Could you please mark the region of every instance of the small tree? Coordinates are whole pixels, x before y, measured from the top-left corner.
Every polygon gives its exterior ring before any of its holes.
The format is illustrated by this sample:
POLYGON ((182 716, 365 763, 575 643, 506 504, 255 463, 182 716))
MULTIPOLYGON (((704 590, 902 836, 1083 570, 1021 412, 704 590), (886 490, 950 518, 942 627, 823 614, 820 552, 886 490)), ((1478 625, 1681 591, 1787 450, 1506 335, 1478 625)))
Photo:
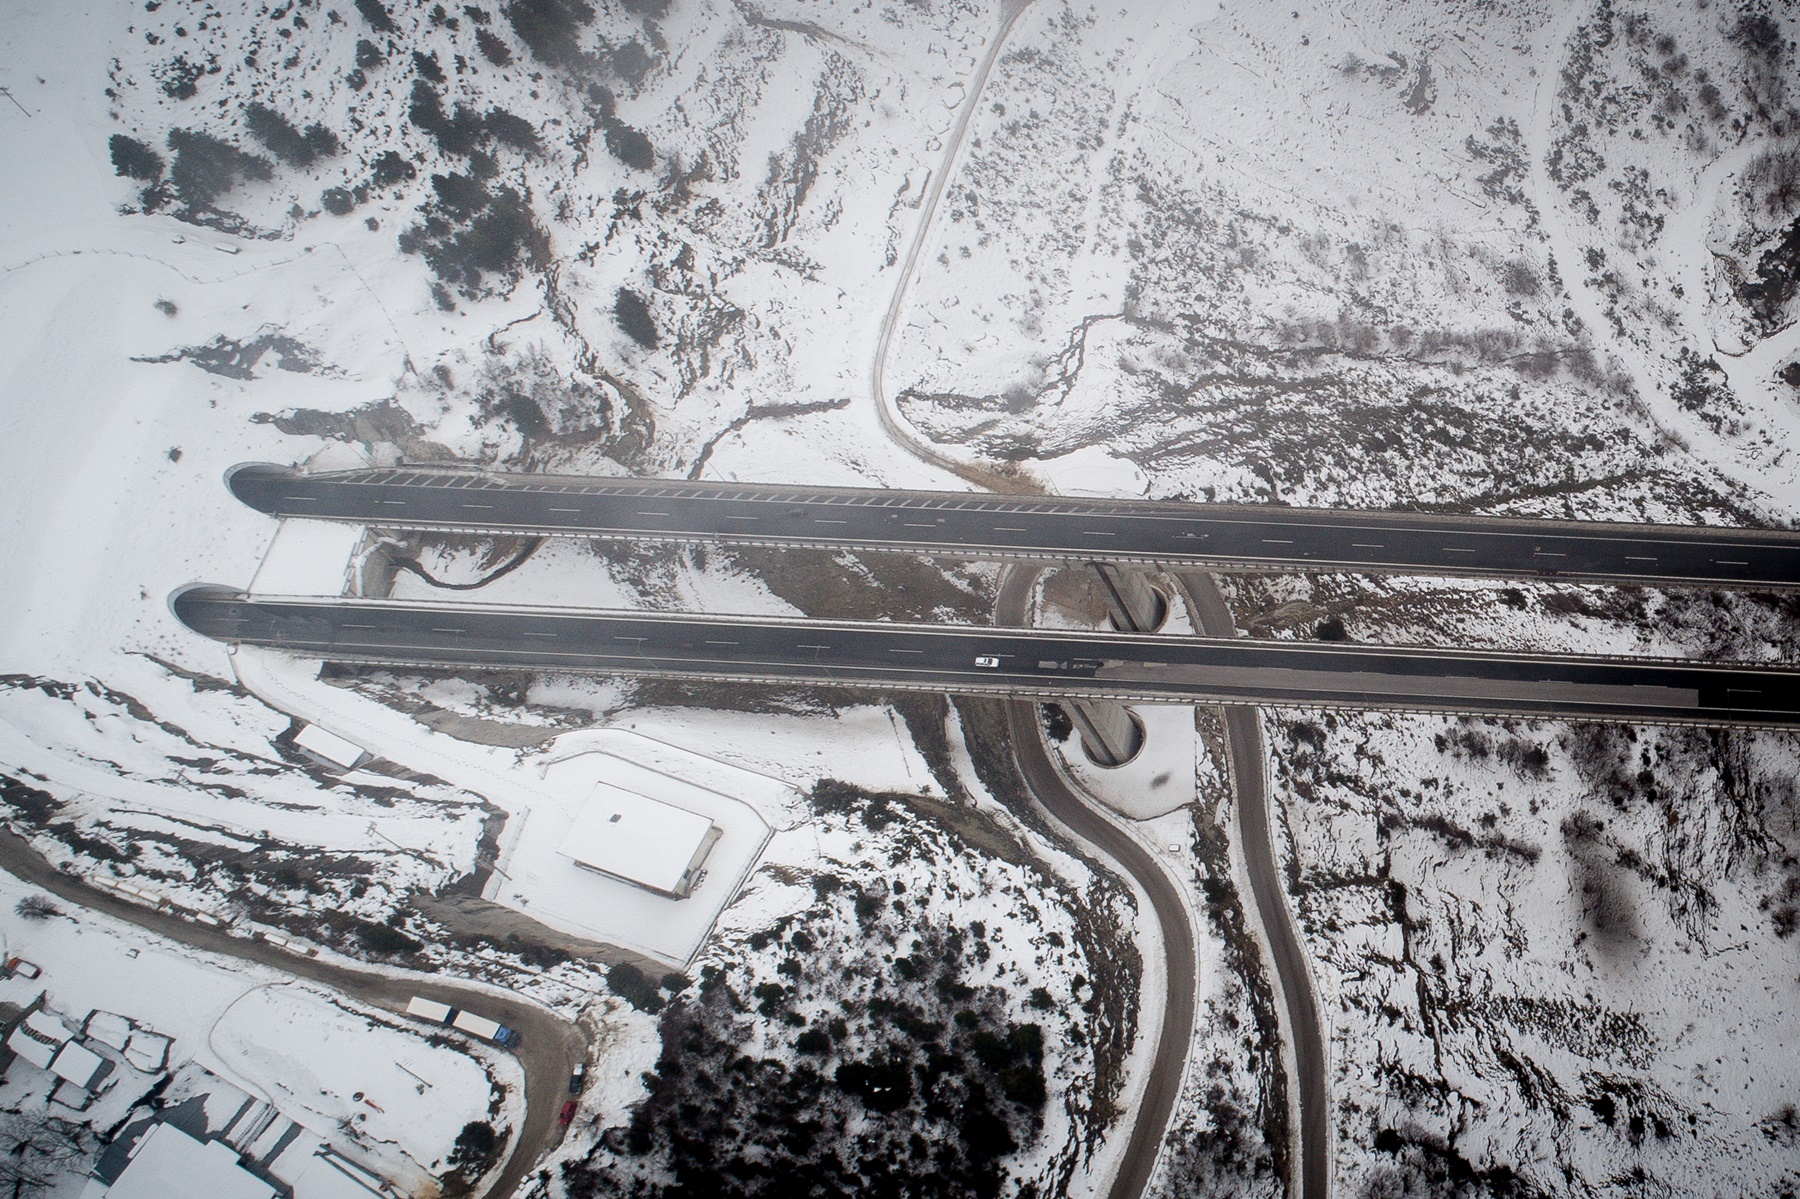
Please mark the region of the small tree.
POLYGON ((21 918, 32 921, 44 921, 61 914, 60 908, 47 897, 40 895, 30 895, 20 900, 14 909, 21 918))
POLYGON ((161 178, 164 167, 163 157, 149 146, 127 135, 115 134, 110 138, 109 145, 112 162, 118 175, 154 183, 161 178))

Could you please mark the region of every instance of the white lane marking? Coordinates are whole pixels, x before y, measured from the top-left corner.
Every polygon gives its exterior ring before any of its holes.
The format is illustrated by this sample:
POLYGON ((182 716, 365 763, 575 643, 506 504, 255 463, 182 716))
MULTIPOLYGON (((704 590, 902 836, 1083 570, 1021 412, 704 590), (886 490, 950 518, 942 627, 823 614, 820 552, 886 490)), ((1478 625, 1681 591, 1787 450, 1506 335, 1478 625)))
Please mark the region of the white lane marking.
POLYGON ((1384 544, 1368 543, 1352 543, 1352 548, 1381 549, 1385 548, 1384 544))

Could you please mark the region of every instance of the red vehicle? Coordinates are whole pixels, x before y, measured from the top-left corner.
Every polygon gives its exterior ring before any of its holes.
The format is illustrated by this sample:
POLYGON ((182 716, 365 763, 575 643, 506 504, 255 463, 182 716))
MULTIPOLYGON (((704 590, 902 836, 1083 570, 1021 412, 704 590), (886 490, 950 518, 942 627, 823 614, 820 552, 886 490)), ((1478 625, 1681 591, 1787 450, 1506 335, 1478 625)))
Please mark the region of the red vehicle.
POLYGON ((577 1110, 577 1101, 568 1099, 563 1105, 558 1115, 559 1123, 566 1128, 571 1122, 577 1110))

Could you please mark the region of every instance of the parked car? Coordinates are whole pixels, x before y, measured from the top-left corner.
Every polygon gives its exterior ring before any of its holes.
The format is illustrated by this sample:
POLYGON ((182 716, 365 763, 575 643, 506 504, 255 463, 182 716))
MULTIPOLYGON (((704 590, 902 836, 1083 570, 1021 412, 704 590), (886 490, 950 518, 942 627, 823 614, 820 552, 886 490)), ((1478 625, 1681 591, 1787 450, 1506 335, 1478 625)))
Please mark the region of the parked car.
POLYGON ((580 1095, 585 1083, 586 1063, 584 1062, 576 1065, 570 1077, 568 1089, 571 1095, 580 1095))
POLYGON ((572 1099, 565 1102, 559 1112, 558 1119, 562 1126, 567 1127, 571 1122, 577 1110, 577 1102, 572 1099))

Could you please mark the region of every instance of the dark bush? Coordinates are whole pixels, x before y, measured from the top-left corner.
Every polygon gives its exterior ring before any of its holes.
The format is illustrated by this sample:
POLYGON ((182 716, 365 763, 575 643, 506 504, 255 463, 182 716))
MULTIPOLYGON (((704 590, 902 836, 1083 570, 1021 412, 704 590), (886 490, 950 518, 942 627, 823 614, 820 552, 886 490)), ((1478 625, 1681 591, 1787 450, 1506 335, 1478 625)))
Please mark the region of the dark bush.
POLYGON ((851 1062, 838 1066, 834 1080, 842 1090, 858 1096, 869 1110, 879 1113, 892 1113, 907 1107, 913 1096, 912 1074, 904 1062, 878 1060, 867 1063, 851 1062))
POLYGON ((110 138, 109 145, 112 162, 118 175, 153 183, 162 177, 164 166, 163 157, 149 146, 126 135, 116 134, 110 138))
POLYGON ((491 1124, 484 1122, 472 1122, 465 1125, 456 1138, 448 1160, 452 1165, 460 1167, 475 1174, 491 1160, 499 1144, 499 1138, 491 1124))
POLYGON ((448 154, 468 156, 478 151, 480 141, 486 134, 485 121, 465 106, 458 106, 453 116, 445 112, 441 97, 425 80, 415 80, 408 115, 415 125, 433 136, 441 150, 448 154))
POLYGON ((170 179, 179 197, 191 207, 204 208, 233 188, 241 180, 266 181, 272 177, 272 169, 267 160, 248 154, 209 134, 174 128, 168 135, 168 145, 174 156, 170 171, 170 179))
POLYGON ((359 39, 355 52, 355 60, 358 68, 371 69, 382 64, 385 60, 385 56, 381 49, 374 43, 366 39, 359 39))
POLYGON ((1059 743, 1065 742, 1073 733, 1072 719, 1061 705, 1054 703, 1043 704, 1042 710, 1046 732, 1051 739, 1059 743))
POLYGON ((320 202, 323 209, 334 215, 341 216, 349 214, 355 206, 354 198, 348 190, 338 187, 324 189, 320 202))
POLYGON ((285 117, 268 106, 253 102, 245 107, 245 125, 249 132, 280 159, 293 166, 306 168, 319 159, 333 156, 338 152, 339 144, 335 134, 320 124, 312 124, 303 132, 285 117))
POLYGON ((1014 1026, 1004 1038, 984 1030, 974 1033, 971 1043, 978 1060, 994 1072, 1000 1081, 1006 1098, 1031 1110, 1041 1109, 1047 1098, 1047 1086, 1042 1066, 1043 1042, 1041 1026, 1034 1023, 1014 1026))
POLYGON ((652 144, 646 135, 616 119, 608 119, 605 123, 604 139, 608 151, 618 160, 635 169, 648 170, 655 166, 655 157, 652 144))
POLYGON ((640 969, 628 963, 620 963, 608 968, 607 979, 608 987, 638 1010, 652 1013, 662 1010, 665 1002, 657 986, 640 969))
POLYGON ((795 1049, 800 1053, 817 1056, 828 1054, 833 1046, 830 1037, 826 1031, 816 1026, 803 1031, 795 1040, 795 1049))
POLYGON ((614 315, 619 326, 634 342, 647 349, 655 349, 660 342, 655 322, 644 298, 629 289, 621 288, 616 292, 614 315))
POLYGON ((521 195, 508 187, 488 194, 486 206, 466 223, 439 205, 429 212, 423 224, 410 229, 399 239, 403 251, 422 254, 440 280, 457 285, 471 295, 481 287, 486 274, 512 275, 523 258, 540 262, 546 249, 544 239, 521 195))
POLYGON ((360 943, 372 953, 387 955, 399 955, 417 952, 422 946, 420 942, 392 925, 352 918, 354 934, 360 943))
POLYGON ((435 84, 442 84, 446 82, 446 76, 435 55, 414 51, 412 57, 414 67, 419 75, 435 84))
POLYGON ((467 174, 432 175, 432 184, 439 200, 445 208, 460 217, 468 217, 486 207, 489 202, 489 196, 480 181, 467 174))
POLYGON ((484 120, 485 131, 497 141, 530 154, 538 153, 541 149, 541 143, 535 128, 526 120, 502 108, 496 108, 489 111, 484 120))
POLYGON ((383 32, 394 32, 396 28, 385 4, 380 0, 355 0, 355 5, 358 11, 373 29, 383 32))
POLYGON ((536 58, 549 65, 574 70, 584 68, 590 62, 580 43, 582 28, 594 20, 596 10, 582 0, 513 0, 506 7, 506 15, 515 33, 536 58))
POLYGON ((0 775, 0 801, 13 817, 35 827, 41 827, 64 806, 48 792, 32 786, 10 776, 0 775))
POLYGON ((478 29, 476 33, 477 44, 483 56, 495 65, 504 67, 510 64, 513 56, 511 50, 501 38, 488 29, 478 29))
POLYGON ((1347 629, 1340 617, 1332 616, 1320 621, 1314 631, 1315 638, 1322 641, 1344 641, 1348 639, 1347 629))
POLYGON ((373 164, 371 177, 374 184, 379 187, 388 187, 415 177, 416 169, 413 164, 395 151, 390 150, 383 153, 373 164))

